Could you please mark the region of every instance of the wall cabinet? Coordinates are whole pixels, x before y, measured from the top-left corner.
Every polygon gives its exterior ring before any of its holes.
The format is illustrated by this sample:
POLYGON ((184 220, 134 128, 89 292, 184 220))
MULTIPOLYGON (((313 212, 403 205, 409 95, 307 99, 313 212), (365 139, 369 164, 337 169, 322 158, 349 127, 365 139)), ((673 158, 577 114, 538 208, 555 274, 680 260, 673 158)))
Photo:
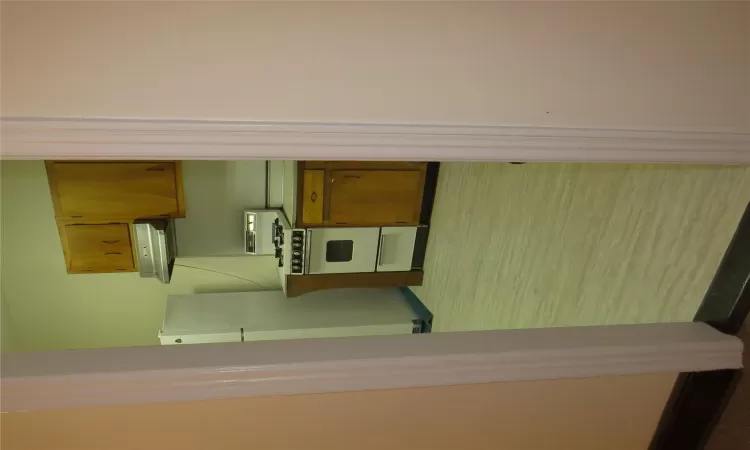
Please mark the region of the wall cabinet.
POLYGON ((134 271, 135 267, 130 234, 130 225, 126 223, 88 224, 66 224, 62 223, 59 227, 69 273, 86 273, 123 272, 134 271))
POLYGON ((426 163, 418 163, 343 161, 335 162, 300 162, 299 210, 297 227, 314 227, 412 225, 419 224, 422 206, 425 180, 426 163))
POLYGON ((128 161, 118 162, 46 161, 46 166, 51 195, 68 273, 81 273, 130 272, 137 269, 133 249, 132 222, 139 219, 185 217, 180 161, 128 161))
POLYGON ((181 176, 177 162, 47 162, 47 172, 56 213, 56 217, 76 219, 129 219, 167 217, 184 217, 184 203, 181 193, 181 176))

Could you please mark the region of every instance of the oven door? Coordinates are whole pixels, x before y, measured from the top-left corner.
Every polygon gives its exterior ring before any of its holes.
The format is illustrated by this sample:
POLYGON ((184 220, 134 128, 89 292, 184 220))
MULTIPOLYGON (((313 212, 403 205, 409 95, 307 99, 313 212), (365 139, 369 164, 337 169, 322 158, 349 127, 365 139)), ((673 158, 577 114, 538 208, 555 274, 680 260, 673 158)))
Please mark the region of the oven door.
POLYGON ((323 228, 307 229, 307 252, 307 273, 312 274, 345 273, 353 273, 374 272, 376 268, 378 247, 379 243, 380 228, 375 227, 367 228, 323 228))

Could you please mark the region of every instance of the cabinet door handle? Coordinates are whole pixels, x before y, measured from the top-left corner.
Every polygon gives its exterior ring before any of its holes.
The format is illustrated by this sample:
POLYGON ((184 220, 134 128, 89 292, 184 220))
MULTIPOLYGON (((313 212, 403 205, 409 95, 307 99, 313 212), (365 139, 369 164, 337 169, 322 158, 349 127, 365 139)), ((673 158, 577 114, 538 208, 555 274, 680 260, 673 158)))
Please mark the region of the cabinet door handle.
POLYGON ((160 171, 162 172, 166 170, 166 169, 164 166, 160 165, 156 166, 152 166, 146 169, 148 171, 160 171))
POLYGON ((120 252, 106 252, 105 255, 119 255, 123 253, 120 252))
POLYGON ((102 243, 109 244, 114 244, 120 242, 119 240, 103 240, 102 243))
POLYGON ((310 199, 312 203, 315 203, 318 197, 317 193, 315 191, 311 193, 311 195, 310 199))
POLYGON ((359 176, 344 176, 344 178, 360 179, 359 178, 361 177, 359 176))

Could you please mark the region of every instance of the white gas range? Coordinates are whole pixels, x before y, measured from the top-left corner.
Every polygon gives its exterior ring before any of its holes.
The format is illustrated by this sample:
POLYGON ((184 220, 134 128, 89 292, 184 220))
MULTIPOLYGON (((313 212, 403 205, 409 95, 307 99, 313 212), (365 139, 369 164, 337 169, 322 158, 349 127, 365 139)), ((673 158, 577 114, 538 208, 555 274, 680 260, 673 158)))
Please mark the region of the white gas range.
POLYGON ((315 274, 381 272, 408 271, 412 269, 415 244, 419 230, 426 232, 426 228, 414 226, 386 227, 341 227, 319 228, 293 228, 283 211, 279 210, 274 225, 274 243, 281 284, 286 286, 286 276, 292 275, 315 274))

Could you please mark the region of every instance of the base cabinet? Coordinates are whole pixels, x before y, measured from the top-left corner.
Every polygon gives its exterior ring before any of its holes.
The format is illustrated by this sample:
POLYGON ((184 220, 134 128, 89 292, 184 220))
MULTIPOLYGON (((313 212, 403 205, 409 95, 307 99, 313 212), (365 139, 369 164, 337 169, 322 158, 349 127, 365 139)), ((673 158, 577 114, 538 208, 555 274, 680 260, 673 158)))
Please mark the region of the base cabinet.
POLYGON ((397 162, 376 162, 348 161, 324 162, 299 162, 297 227, 365 227, 399 225, 418 225, 422 209, 427 163, 397 162))
POLYGON ((386 272, 326 274, 316 275, 286 275, 286 288, 285 292, 287 297, 296 297, 303 294, 319 290, 346 288, 368 288, 391 287, 421 286, 423 281, 423 273, 420 269, 402 272, 386 272))
POLYGON ((330 198, 328 222, 334 225, 383 225, 387 224, 406 225, 418 224, 422 198, 423 172, 415 170, 352 170, 350 171, 332 171, 330 178, 330 198))

